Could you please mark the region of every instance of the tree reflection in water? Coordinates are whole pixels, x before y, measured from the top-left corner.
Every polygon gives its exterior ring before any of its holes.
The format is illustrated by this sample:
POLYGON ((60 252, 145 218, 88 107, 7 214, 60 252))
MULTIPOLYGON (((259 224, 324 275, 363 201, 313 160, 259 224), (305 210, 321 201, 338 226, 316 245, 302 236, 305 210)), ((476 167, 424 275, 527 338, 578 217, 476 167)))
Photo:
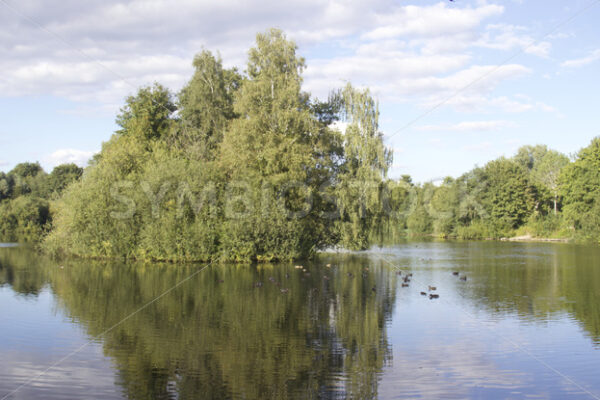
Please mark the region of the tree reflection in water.
POLYGON ((89 262, 69 262, 61 269, 51 263, 37 260, 38 268, 29 268, 36 262, 30 252, 20 249, 3 254, 0 271, 1 282, 10 284, 16 290, 34 294, 48 281, 61 307, 93 337, 102 337, 104 352, 116 362, 119 382, 130 399, 163 398, 344 398, 348 397, 368 399, 377 397, 377 379, 391 355, 386 335, 386 322, 390 317, 394 302, 395 274, 379 265, 363 272, 364 258, 349 256, 330 269, 317 262, 305 265, 307 273, 288 265, 214 265, 139 312, 135 311, 191 274, 201 266, 156 265, 89 262), (116 324, 115 328, 103 335, 104 331, 116 324), (263 287, 255 287, 255 282, 263 282, 263 287))

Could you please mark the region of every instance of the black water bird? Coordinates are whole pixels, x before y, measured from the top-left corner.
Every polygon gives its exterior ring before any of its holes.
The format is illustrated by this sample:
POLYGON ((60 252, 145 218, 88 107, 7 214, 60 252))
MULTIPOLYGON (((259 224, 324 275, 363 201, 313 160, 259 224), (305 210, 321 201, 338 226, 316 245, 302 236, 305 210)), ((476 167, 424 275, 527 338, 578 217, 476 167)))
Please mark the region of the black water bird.
POLYGON ((461 276, 460 279, 462 281, 467 281, 467 277, 465 276, 461 276))
POLYGON ((435 299, 439 298, 439 295, 437 294, 430 294, 429 297, 431 299, 435 299))

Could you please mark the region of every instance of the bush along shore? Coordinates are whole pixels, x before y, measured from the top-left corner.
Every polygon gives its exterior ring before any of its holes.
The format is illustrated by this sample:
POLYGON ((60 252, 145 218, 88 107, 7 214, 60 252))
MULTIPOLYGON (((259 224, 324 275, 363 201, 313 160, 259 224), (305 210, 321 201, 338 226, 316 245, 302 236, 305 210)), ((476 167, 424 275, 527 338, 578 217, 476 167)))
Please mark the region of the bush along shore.
POLYGON ((53 255, 98 258, 120 258, 182 262, 218 260, 247 262, 308 258, 318 250, 333 247, 362 250, 375 240, 394 239, 405 234, 467 239, 536 238, 600 242, 600 137, 571 158, 541 145, 522 147, 514 157, 494 160, 459 177, 416 185, 408 174, 394 180, 387 177, 393 154, 384 144, 379 125, 378 104, 367 89, 357 89, 350 84, 332 91, 326 100, 316 99, 301 89, 305 60, 297 54, 297 46, 280 30, 272 29, 257 36, 244 71, 224 67, 220 58, 204 50, 193 59, 194 73, 181 91, 175 95, 157 82, 128 97, 116 118, 119 128, 83 170, 75 165, 61 165, 48 174, 36 163, 21 163, 8 173, 0 173, 0 240, 34 242, 53 255))

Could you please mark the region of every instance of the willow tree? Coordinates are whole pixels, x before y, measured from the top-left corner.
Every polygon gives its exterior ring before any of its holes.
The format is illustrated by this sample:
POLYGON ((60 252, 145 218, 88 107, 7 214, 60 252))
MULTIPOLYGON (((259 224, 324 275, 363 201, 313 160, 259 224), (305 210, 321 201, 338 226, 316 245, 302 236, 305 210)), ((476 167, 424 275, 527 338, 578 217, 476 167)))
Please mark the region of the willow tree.
POLYGON ((336 191, 340 215, 338 226, 342 246, 354 249, 363 249, 367 247, 369 233, 380 225, 384 216, 383 197, 384 183, 392 158, 392 152, 383 145, 383 135, 379 128, 379 112, 378 105, 368 90, 358 90, 348 84, 341 92, 343 106, 342 113, 342 120, 347 123, 344 135, 344 161, 336 191))
POLYGON ((152 87, 142 87, 135 96, 128 97, 125 104, 117 118, 117 124, 121 127, 102 148, 93 165, 88 168, 82 179, 68 186, 62 197, 56 204, 53 219, 53 229, 45 241, 45 248, 55 254, 68 254, 85 257, 135 257, 137 251, 140 232, 142 228, 142 214, 148 209, 146 201, 142 201, 144 193, 139 190, 140 178, 148 161, 157 147, 164 147, 162 140, 169 134, 172 125, 171 114, 174 107, 169 91, 165 88, 157 84, 152 87))
POLYGON ((316 145, 322 132, 316 119, 311 112, 309 98, 301 89, 304 59, 296 55, 297 46, 279 30, 273 29, 257 35, 255 47, 250 50, 246 78, 236 95, 234 111, 240 116, 225 133, 219 161, 229 182, 228 202, 225 206, 226 220, 223 227, 222 250, 225 255, 235 259, 256 258, 260 259, 293 258, 307 255, 320 246, 318 210, 313 207, 312 200, 320 182, 315 178, 322 167, 316 154, 316 145))

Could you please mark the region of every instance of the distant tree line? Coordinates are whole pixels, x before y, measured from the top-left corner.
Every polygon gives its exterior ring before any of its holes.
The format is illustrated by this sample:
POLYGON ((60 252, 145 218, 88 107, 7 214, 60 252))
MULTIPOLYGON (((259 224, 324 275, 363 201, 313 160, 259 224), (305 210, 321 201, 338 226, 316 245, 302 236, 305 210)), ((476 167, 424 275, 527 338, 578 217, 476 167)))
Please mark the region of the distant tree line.
POLYGON ((50 202, 59 198, 65 188, 72 182, 80 178, 84 170, 74 164, 65 164, 58 166, 48 175, 38 163, 20 163, 7 173, 0 172, 0 240, 9 241, 36 241, 46 233, 50 226, 51 221, 50 202))
POLYGON ((60 166, 48 175, 36 164, 21 164, 0 177, 0 232, 5 238, 38 240, 49 253, 86 257, 181 261, 215 260, 248 261, 288 260, 309 256, 323 247, 338 246, 359 250, 385 235, 431 235, 469 239, 499 238, 522 234, 600 241, 600 139, 595 139, 573 159, 543 146, 525 146, 513 157, 494 160, 455 179, 447 178, 440 182, 414 184, 409 175, 393 181, 386 176, 393 159, 380 131, 378 105, 369 92, 348 85, 332 92, 326 100, 320 100, 301 90, 304 59, 296 54, 297 46, 276 28, 257 35, 255 47, 249 50, 246 71, 224 67, 220 58, 204 50, 193 59, 194 75, 177 95, 157 83, 141 89, 127 99, 116 120, 119 128, 90 162, 84 173, 74 165, 60 166))
POLYGON ((390 226, 403 228, 412 234, 431 234, 442 237, 455 237, 466 239, 500 238, 521 235, 548 238, 565 238, 586 241, 600 242, 600 138, 595 138, 588 147, 584 148, 571 160, 565 155, 541 145, 521 147, 513 158, 500 158, 470 171, 456 179, 446 178, 438 184, 428 183, 416 186, 405 182, 403 188, 402 212, 394 214, 390 226))

